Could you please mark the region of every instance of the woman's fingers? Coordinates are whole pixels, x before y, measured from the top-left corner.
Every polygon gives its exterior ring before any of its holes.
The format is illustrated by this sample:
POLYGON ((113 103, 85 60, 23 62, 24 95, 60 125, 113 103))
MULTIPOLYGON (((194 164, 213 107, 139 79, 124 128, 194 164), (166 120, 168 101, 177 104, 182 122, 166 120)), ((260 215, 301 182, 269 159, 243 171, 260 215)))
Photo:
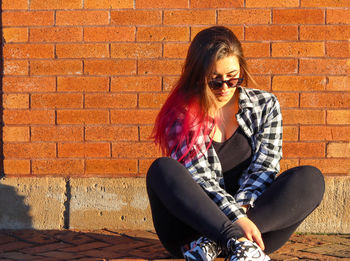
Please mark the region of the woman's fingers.
POLYGON ((236 221, 237 223, 245 233, 245 236, 248 240, 256 242, 263 251, 265 247, 263 242, 261 234, 259 230, 255 224, 248 218, 246 217, 242 217, 244 218, 241 218, 236 221))

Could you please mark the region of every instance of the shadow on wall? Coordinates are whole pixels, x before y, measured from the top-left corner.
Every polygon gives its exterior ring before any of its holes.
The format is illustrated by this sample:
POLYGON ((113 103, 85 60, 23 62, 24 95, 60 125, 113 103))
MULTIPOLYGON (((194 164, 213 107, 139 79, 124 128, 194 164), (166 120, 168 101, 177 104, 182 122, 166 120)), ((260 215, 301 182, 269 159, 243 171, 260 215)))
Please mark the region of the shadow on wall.
POLYGON ((0 183, 0 229, 13 229, 32 228, 32 219, 29 214, 30 207, 26 205, 24 199, 26 197, 18 195, 14 188, 10 186, 6 185, 0 183))
MULTIPOLYGON (((3 93, 3 84, 4 66, 3 51, 4 39, 2 27, 2 6, 0 3, 0 92, 3 93)), ((0 105, 1 103, 0 110, 0 117, 1 121, 0 128, 0 140, 1 138, 0 145, 0 180, 4 175, 4 163, 3 144, 3 99, 1 94, 0 96, 0 105)))

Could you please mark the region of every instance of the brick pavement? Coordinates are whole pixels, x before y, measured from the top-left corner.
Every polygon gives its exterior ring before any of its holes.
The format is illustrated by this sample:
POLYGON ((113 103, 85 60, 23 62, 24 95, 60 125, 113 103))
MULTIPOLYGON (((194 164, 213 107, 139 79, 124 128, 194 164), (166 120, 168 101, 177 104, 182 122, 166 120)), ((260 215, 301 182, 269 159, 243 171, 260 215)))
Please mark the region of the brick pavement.
MULTIPOLYGON (((159 241, 156 234, 152 231, 112 231, 108 230, 86 231, 63 230, 59 231, 55 230, 0 230, 0 260, 4 261, 11 260, 43 260, 47 261, 56 260, 90 260, 131 261, 158 260, 171 259, 171 257, 162 246, 159 241)), ((350 260, 350 235, 293 235, 290 241, 282 248, 269 256, 274 260, 350 260)), ((221 257, 219 260, 224 261, 221 257)))

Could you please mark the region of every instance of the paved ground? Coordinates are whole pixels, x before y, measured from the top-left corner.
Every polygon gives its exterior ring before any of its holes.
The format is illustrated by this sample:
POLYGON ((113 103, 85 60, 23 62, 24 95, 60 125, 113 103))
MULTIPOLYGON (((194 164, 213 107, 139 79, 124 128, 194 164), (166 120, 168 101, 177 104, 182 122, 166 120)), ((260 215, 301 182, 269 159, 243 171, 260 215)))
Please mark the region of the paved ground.
MULTIPOLYGON (((61 231, 53 230, 46 231, 30 230, 0 230, 0 260, 4 261, 9 260, 43 260, 47 261, 54 260, 115 260, 134 261, 171 259, 171 257, 161 245, 155 233, 151 231, 112 231, 108 230, 88 231, 83 231, 65 230, 61 231)), ((270 255, 273 260, 350 260, 350 235, 294 235, 291 239, 284 247, 274 254, 270 255)), ((222 261, 225 259, 217 259, 222 261)))

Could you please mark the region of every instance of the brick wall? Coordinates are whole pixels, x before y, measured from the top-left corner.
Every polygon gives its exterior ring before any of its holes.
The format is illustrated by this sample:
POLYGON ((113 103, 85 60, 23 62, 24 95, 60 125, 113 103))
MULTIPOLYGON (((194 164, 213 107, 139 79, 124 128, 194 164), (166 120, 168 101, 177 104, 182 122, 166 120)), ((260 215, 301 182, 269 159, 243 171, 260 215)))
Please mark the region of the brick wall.
POLYGON ((261 88, 275 93, 280 100, 284 119, 284 158, 281 162, 282 169, 303 164, 317 165, 326 175, 350 175, 350 87, 349 74, 350 2, 346 0, 211 0, 46 0, 2 0, 3 65, 3 139, 4 171, 7 176, 122 176, 127 177, 144 176, 151 161, 160 154, 148 139, 154 119, 170 88, 179 75, 190 41, 200 29, 218 24, 230 27, 242 42, 250 68, 261 88))

